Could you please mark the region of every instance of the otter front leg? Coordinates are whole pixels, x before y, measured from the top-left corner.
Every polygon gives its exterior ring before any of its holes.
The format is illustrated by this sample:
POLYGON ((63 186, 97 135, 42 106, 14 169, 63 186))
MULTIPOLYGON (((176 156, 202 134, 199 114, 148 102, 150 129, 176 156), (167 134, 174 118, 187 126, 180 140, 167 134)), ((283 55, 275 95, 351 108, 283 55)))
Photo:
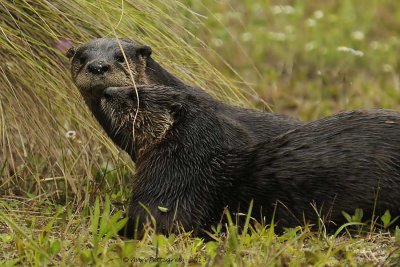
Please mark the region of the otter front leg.
POLYGON ((187 217, 183 216, 177 212, 177 210, 161 206, 151 205, 144 205, 143 203, 137 202, 137 204, 131 204, 128 216, 130 217, 124 229, 120 233, 120 234, 129 238, 138 239, 142 238, 146 227, 152 227, 157 233, 161 234, 168 235, 172 233, 178 233, 183 231, 191 231, 190 223, 187 217))

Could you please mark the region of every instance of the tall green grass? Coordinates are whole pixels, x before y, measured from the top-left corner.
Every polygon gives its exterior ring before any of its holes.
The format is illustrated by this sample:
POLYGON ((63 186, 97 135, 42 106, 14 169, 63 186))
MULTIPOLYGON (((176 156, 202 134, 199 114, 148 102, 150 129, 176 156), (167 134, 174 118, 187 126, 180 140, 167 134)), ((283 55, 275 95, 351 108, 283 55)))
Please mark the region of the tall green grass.
MULTIPOLYGON (((225 97, 237 102, 244 100, 238 87, 229 79, 225 77, 196 51, 196 44, 207 48, 206 44, 192 35, 187 28, 201 22, 201 18, 177 1, 100 1, 96 3, 88 1, 36 1, 6 1, 1 3, 2 20, 0 45, 1 67, 1 141, 2 160, 5 164, 4 173, 13 176, 0 188, 12 190, 17 184, 19 190, 46 197, 52 195, 58 198, 62 195, 66 201, 72 201, 67 196, 72 194, 80 202, 85 192, 91 193, 94 180, 93 170, 102 170, 102 164, 117 167, 121 166, 120 174, 132 170, 131 163, 126 161, 102 133, 82 102, 70 78, 68 61, 62 53, 70 43, 77 45, 96 37, 117 35, 150 45, 155 49, 154 57, 167 68, 186 81, 198 85, 219 97, 225 97), (77 132, 74 140, 66 138, 66 133, 71 130, 77 132)), ((119 176, 116 182, 109 186, 108 190, 122 189, 126 182, 119 176)))
POLYGON ((345 108, 378 106, 392 108, 399 108, 398 59, 400 21, 396 21, 400 5, 392 1, 290 1, 188 0, 60 1, 5 0, 0 2, 0 265, 83 265, 124 266, 129 263, 138 265, 140 260, 154 258, 171 259, 171 264, 177 266, 181 264, 251 266, 272 265, 326 265, 393 264, 400 258, 398 247, 400 236, 396 238, 389 233, 371 233, 367 238, 325 234, 323 228, 315 234, 306 227, 291 229, 278 237, 269 226, 248 227, 248 233, 238 234, 234 224, 228 225, 227 237, 216 236, 216 240, 208 243, 183 235, 166 237, 156 235, 150 231, 142 241, 123 241, 115 237, 115 229, 109 225, 121 225, 120 211, 129 196, 129 184, 134 168, 129 158, 112 144, 92 117, 71 81, 68 61, 63 54, 70 44, 78 45, 96 37, 113 36, 128 38, 153 47, 155 59, 181 79, 201 87, 222 100, 241 105, 270 109, 266 103, 271 103, 274 110, 310 120, 345 108), (362 56, 353 53, 338 47, 346 47, 363 52, 362 56))

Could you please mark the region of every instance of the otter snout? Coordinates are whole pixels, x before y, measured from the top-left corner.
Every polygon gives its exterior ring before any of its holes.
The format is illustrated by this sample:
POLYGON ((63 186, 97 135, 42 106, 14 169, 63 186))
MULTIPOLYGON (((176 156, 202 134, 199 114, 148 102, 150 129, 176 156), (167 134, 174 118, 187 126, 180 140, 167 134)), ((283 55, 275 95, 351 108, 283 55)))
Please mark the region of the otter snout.
POLYGON ((87 65, 87 70, 92 74, 96 75, 100 75, 104 74, 110 70, 112 66, 104 61, 93 61, 87 65))

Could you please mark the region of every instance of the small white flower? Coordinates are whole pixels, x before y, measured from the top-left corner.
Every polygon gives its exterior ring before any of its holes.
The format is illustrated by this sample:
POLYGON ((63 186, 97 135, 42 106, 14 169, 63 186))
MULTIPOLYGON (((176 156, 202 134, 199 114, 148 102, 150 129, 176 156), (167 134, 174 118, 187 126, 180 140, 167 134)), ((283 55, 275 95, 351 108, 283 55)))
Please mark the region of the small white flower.
POLYGON ((315 27, 316 25, 316 20, 311 18, 310 18, 306 20, 306 25, 309 27, 315 27))
POLYGON ((337 51, 345 52, 349 52, 353 49, 348 47, 342 46, 341 46, 337 48, 337 51))
POLYGON ((247 42, 249 41, 253 38, 252 33, 248 32, 246 32, 241 35, 241 39, 243 42, 247 42))
POLYGON ((72 130, 70 130, 66 132, 65 136, 68 140, 69 139, 73 140, 76 136, 76 132, 72 130))
POLYGON ((279 41, 285 41, 286 39, 286 34, 281 32, 270 32, 269 35, 271 38, 272 39, 279 41))
POLYGON ((278 5, 275 5, 271 7, 271 10, 273 14, 280 14, 284 11, 282 11, 282 7, 278 5))
POLYGON ((307 51, 311 51, 315 49, 315 43, 313 42, 308 42, 307 44, 306 42, 305 49, 307 51))
POLYGON ((364 52, 363 52, 359 50, 354 50, 353 53, 355 56, 362 57, 364 56, 364 52))
POLYGON ((315 19, 320 19, 324 17, 324 12, 320 10, 316 10, 318 11, 315 11, 313 15, 315 19))
POLYGON ((294 7, 293 7, 289 5, 275 5, 271 7, 271 12, 274 14, 287 14, 285 15, 293 14, 295 11, 294 7))
POLYGON ((364 53, 362 51, 353 49, 353 48, 342 46, 341 46, 337 48, 337 51, 341 52, 345 52, 350 53, 356 56, 360 57, 364 56, 364 53))
POLYGON ((286 5, 282 7, 284 11, 285 14, 291 14, 295 12, 295 10, 292 6, 288 5, 286 5))
POLYGON ((365 37, 364 33, 360 31, 353 31, 352 34, 352 38, 356 40, 363 40, 365 37))

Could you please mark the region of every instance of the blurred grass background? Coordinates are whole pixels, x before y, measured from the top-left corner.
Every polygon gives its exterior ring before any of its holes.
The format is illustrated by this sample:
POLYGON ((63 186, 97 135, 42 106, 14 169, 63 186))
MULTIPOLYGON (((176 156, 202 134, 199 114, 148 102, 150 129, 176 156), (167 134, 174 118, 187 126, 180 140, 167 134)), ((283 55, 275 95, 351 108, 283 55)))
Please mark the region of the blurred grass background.
MULTIPOLYGON (((62 240, 73 247, 73 238, 80 235, 84 245, 90 235, 84 231, 96 196, 110 195, 114 206, 120 209, 129 196, 129 184, 134 168, 130 160, 111 143, 91 116, 71 81, 68 61, 63 54, 70 44, 78 45, 96 37, 117 35, 152 46, 155 59, 173 73, 189 83, 196 84, 222 100, 239 105, 291 115, 306 120, 313 120, 345 109, 379 107, 399 110, 400 96, 399 80, 400 4, 389 0, 268 1, 264 0, 187 0, 63 1, 2 0, 0 4, 0 234, 3 250, 0 259, 17 259, 16 263, 41 262, 37 255, 46 255, 45 259, 61 260, 60 249, 53 255, 55 240, 62 240), (41 238, 49 243, 35 243, 35 239, 46 231, 52 233, 51 242, 48 234, 41 238), (60 218, 56 227, 52 222, 53 217, 60 218), (43 246, 51 251, 44 252, 36 248, 43 246), (70 130, 76 133, 73 138, 66 135, 70 130)), ((191 239, 188 246, 196 252, 206 250, 191 239)), ((299 247, 307 236, 303 234, 294 240, 299 247)), ((277 247, 280 257, 291 250, 283 253, 281 247, 277 247)), ((261 249, 266 244, 258 240, 261 249)), ((304 250, 298 259, 304 259, 304 250)), ((279 255, 271 253, 272 260, 279 255)), ((72 254, 79 256, 79 249, 72 254)), ((209 249, 208 256, 214 251, 209 249)))
MULTIPOLYGON (((221 1, 217 2, 212 1, 186 1, 191 8, 201 13, 211 13, 204 22, 205 28, 213 31, 205 31, 201 28, 195 27, 191 31, 204 40, 228 63, 254 88, 259 95, 249 96, 257 106, 263 107, 258 103, 262 100, 272 105, 274 111, 292 114, 307 120, 315 119, 345 109, 365 107, 374 107, 397 108, 399 101, 398 63, 399 39, 398 33, 399 21, 399 5, 389 1, 332 1, 221 1)), ((226 75, 230 76, 232 72, 225 68, 218 57, 204 51, 203 55, 226 75)))

